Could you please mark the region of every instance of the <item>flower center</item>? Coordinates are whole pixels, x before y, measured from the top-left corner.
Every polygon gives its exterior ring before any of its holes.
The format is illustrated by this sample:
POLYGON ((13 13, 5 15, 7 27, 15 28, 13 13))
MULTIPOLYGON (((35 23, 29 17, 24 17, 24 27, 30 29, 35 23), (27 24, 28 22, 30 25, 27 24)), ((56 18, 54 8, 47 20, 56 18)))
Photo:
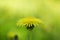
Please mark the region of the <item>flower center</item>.
POLYGON ((33 30, 35 26, 33 25, 35 24, 26 24, 27 31, 28 30, 30 31, 33 30))

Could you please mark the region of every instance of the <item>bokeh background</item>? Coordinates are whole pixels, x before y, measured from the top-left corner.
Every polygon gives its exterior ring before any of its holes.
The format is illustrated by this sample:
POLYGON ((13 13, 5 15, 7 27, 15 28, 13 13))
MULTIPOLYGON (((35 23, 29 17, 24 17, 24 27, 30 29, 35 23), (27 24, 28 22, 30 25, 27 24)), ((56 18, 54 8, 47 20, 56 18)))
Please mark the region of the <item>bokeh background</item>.
MULTIPOLYGON (((8 33, 11 32, 13 36, 14 34, 17 34, 20 35, 20 37, 21 39, 18 40, 60 40, 60 0, 0 0, 0 40, 10 40, 9 37, 7 37, 7 35, 8 33), (19 19, 21 19, 21 18, 25 18, 25 17, 35 17, 35 18, 38 18, 41 19, 47 27, 50 27, 48 29, 51 29, 51 31, 48 33, 47 31, 46 34, 44 32, 40 32, 40 29, 38 29, 38 27, 36 27, 36 29, 32 33, 30 32, 30 34, 32 34, 31 38, 32 37, 32 39, 29 39, 30 38, 30 36, 28 36, 29 32, 24 27, 23 28, 17 28, 17 25, 16 24, 19 19), (44 37, 41 36, 38 36, 38 35, 43 35, 44 37), (47 35, 47 34, 49 34, 47 35), (21 34, 20 34, 21 33, 21 34), (43 34, 44 34, 44 35, 43 34), (46 38, 45 37, 46 37, 46 38), (40 38, 40 39, 39 39, 40 38), (45 38, 45 39, 44 39, 45 38)), ((49 30, 48 31, 49 31, 49 30)))

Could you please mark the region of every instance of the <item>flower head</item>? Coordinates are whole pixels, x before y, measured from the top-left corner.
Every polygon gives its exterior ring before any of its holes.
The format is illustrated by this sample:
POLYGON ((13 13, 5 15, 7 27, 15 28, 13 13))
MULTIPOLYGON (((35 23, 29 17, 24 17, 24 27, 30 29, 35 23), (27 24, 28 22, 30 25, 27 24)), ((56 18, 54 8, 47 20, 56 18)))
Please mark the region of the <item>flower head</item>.
POLYGON ((43 24, 43 22, 39 19, 32 17, 26 17, 28 18, 23 18, 18 21, 17 26, 20 26, 25 25, 28 30, 32 30, 37 24, 43 24))
POLYGON ((26 25, 31 24, 29 26, 33 24, 38 24, 43 23, 41 20, 33 17, 25 17, 27 18, 23 18, 19 20, 17 24, 19 26, 24 25, 28 24, 26 25))

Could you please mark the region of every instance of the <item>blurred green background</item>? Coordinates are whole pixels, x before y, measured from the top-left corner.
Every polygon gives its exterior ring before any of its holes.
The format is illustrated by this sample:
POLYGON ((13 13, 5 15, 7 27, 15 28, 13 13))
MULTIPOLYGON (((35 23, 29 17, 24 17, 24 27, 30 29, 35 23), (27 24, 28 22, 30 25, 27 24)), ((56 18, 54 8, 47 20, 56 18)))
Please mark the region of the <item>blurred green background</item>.
POLYGON ((0 40, 15 40, 17 39, 14 39, 14 36, 15 34, 16 35, 18 36, 18 40, 60 40, 60 0, 0 0, 0 40), (45 31, 42 30, 44 29, 39 29, 39 27, 43 27, 39 25, 35 25, 37 26, 34 30, 30 32, 28 30, 27 31, 25 27, 20 27, 22 28, 17 27, 16 23, 18 23, 16 22, 22 18, 26 18, 24 17, 33 17, 41 19, 48 28, 49 26, 48 30, 50 28, 51 29, 50 32, 49 30, 45 31), (10 37, 12 37, 12 39, 11 38, 7 36, 11 31, 11 35, 12 35, 13 35, 13 36, 10 37), (47 31, 48 31, 49 31, 48 33, 47 31))

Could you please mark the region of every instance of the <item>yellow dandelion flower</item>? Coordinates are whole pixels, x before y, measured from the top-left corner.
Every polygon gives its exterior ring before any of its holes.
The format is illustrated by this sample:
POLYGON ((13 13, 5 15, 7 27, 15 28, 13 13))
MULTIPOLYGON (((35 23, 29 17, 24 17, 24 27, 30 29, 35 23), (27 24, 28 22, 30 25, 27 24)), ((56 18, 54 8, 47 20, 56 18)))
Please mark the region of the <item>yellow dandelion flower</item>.
POLYGON ((25 17, 27 18, 23 18, 18 21, 17 26, 19 26, 26 25, 27 27, 27 29, 31 30, 38 24, 43 24, 43 22, 39 19, 32 17, 25 17))
POLYGON ((13 40, 17 40, 22 37, 19 36, 21 36, 20 33, 16 32, 9 32, 7 35, 8 39, 13 40))
POLYGON ((32 24, 38 24, 42 23, 43 25, 43 22, 39 19, 32 17, 25 17, 27 18, 23 18, 18 21, 17 25, 20 26, 25 24, 29 25, 27 24, 31 24, 29 26, 31 25, 32 27, 32 24))

